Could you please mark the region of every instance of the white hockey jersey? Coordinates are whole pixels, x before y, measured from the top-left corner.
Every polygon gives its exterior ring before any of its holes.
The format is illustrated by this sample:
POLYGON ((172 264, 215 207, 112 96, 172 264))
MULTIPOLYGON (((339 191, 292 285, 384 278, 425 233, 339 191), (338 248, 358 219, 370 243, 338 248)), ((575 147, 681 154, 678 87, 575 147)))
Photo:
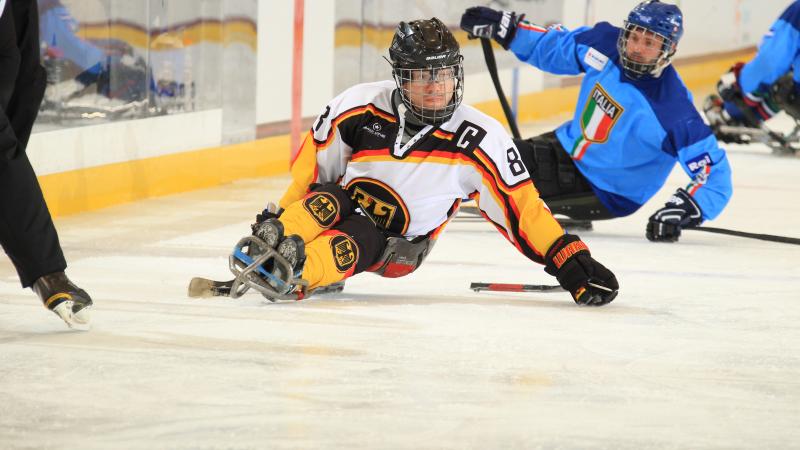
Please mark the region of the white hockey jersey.
POLYGON ((496 120, 467 105, 461 105, 448 121, 438 126, 426 126, 403 146, 400 141, 404 124, 404 106, 395 107, 391 98, 396 87, 393 80, 356 85, 330 101, 316 120, 291 165, 293 182, 279 203, 284 208, 305 196, 313 183, 338 183, 348 191, 362 213, 383 229, 409 237, 428 235, 434 240, 457 211, 462 199, 475 198, 485 218, 493 223, 501 233, 527 257, 541 263, 548 248, 564 232, 540 198, 513 142, 504 129, 496 120))

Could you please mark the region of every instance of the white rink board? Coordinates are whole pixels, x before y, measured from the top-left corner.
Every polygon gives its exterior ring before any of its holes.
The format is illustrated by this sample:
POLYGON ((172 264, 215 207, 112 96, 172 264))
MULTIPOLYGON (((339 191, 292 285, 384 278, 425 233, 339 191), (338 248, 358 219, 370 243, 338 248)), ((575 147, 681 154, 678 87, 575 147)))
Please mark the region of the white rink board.
MULTIPOLYGON (((469 281, 551 283, 555 281, 520 255, 489 224, 467 221, 451 223, 421 270, 404 279, 386 280, 367 273, 350 280, 342 296, 284 304, 264 304, 255 293, 238 300, 190 300, 185 292, 191 276, 228 277, 226 255, 263 204, 278 197, 287 179, 248 180, 218 188, 145 201, 66 218, 57 223, 70 266, 68 274, 95 297, 94 329, 87 333, 71 332, 28 291, 22 291, 6 258, 0 264, 0 448, 122 448, 612 448, 791 448, 800 443, 800 247, 689 231, 678 244, 652 244, 643 237, 647 217, 687 178, 676 171, 655 199, 632 217, 595 224, 595 231, 581 233, 597 258, 616 271, 622 286, 618 300, 603 308, 579 308, 563 293, 537 294, 472 293, 469 281)), ((712 226, 800 237, 800 158, 778 158, 755 146, 730 149, 736 189, 730 206, 712 226)))

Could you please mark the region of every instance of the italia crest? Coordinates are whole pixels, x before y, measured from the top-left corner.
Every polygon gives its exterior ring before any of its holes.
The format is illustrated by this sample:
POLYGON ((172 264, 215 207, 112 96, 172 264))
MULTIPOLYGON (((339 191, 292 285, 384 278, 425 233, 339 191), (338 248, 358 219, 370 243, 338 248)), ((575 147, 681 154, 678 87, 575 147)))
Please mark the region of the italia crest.
POLYGON ((576 142, 571 152, 573 159, 578 160, 582 158, 587 148, 593 143, 603 143, 607 141, 614 126, 625 110, 612 98, 605 92, 599 84, 595 84, 590 93, 581 116, 581 121, 582 136, 576 142))
POLYGON ((615 102, 597 83, 593 88, 588 99, 581 118, 581 124, 584 138, 589 142, 598 143, 602 143, 607 141, 611 130, 624 110, 617 102, 615 102))

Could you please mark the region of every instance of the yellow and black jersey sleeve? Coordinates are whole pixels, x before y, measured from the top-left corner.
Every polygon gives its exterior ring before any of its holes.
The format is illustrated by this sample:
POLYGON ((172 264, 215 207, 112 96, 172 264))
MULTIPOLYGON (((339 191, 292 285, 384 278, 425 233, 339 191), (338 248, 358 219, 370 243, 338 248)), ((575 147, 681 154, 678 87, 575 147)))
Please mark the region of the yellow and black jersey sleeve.
POLYGON ((516 148, 510 139, 503 139, 494 143, 484 141, 486 148, 478 147, 472 153, 477 169, 480 174, 480 184, 472 196, 477 202, 482 214, 524 255, 535 262, 544 263, 544 256, 554 241, 564 234, 564 230, 552 215, 533 184, 516 148))
POLYGON ((300 148, 294 158, 290 163, 290 171, 292 178, 292 182, 287 190, 279 202, 279 206, 285 210, 288 206, 304 197, 308 193, 310 184, 318 182, 318 169, 317 156, 318 148, 314 140, 312 131, 309 131, 306 135, 300 148))

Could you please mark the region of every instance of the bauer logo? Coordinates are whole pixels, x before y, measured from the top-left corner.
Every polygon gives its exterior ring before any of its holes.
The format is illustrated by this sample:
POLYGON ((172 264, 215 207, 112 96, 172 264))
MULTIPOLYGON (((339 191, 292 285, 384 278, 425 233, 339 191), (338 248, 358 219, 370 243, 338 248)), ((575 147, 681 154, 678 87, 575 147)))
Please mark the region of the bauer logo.
POLYGON ((708 166, 713 165, 712 161, 708 153, 704 153, 694 158, 689 160, 686 164, 689 170, 693 173, 703 169, 704 167, 708 166))
POLYGON ((425 60, 434 60, 443 59, 447 57, 449 55, 445 53, 446 54, 443 54, 431 56, 426 57, 425 60))
POLYGON ((304 209, 310 213, 313 218, 321 227, 326 228, 333 225, 338 215, 339 207, 337 199, 332 194, 325 192, 317 192, 309 195, 304 199, 303 204, 304 209))
POLYGON ((358 249, 354 241, 349 236, 342 234, 338 234, 331 239, 330 244, 334 257, 335 264, 337 269, 340 273, 345 273, 349 271, 354 267, 358 260, 358 249))
POLYGON ((502 17, 499 25, 498 36, 502 38, 506 37, 508 32, 509 26, 511 22, 511 13, 508 11, 503 11, 502 17))

